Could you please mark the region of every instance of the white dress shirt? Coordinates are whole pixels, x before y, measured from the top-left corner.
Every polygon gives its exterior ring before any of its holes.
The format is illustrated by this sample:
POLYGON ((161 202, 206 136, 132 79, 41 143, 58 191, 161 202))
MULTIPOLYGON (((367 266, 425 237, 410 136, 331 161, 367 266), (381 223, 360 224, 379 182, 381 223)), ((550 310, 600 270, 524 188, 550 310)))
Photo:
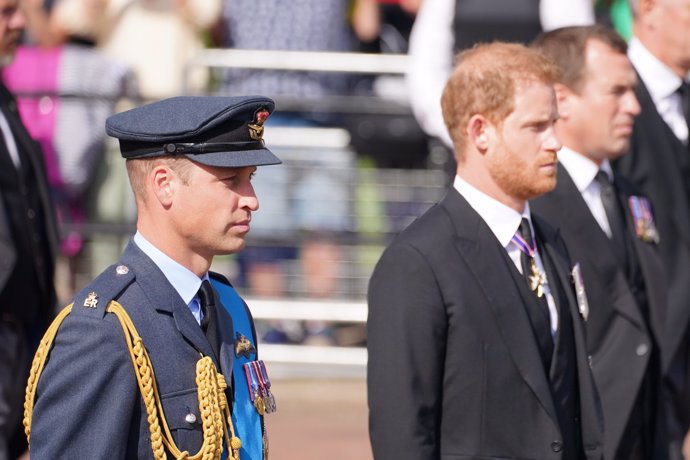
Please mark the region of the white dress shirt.
POLYGON ((21 163, 16 143, 10 127, 8 122, 3 112, 0 110, 0 130, 2 133, 4 141, 10 156, 16 168, 20 170, 21 163))
MULTIPOLYGON (((525 204, 525 209, 520 213, 480 191, 458 176, 455 176, 454 187, 486 223, 499 242, 506 250, 518 271, 522 274, 521 258, 521 250, 516 244, 512 242, 512 238, 518 230, 522 219, 526 218, 529 222, 532 234, 535 235, 528 203, 525 204)), ((558 311, 549 286, 547 278, 543 287, 549 309, 552 339, 558 329, 558 311)), ((537 248, 535 259, 539 272, 546 274, 537 248)))
POLYGON ((611 229, 604 206, 601 200, 601 185, 594 179, 600 168, 608 175, 610 181, 613 183, 613 172, 609 163, 606 159, 600 167, 583 155, 572 150, 564 146, 558 153, 558 158, 560 165, 564 167, 572 179, 596 221, 610 239, 612 235, 611 229))
POLYGON ((199 324, 203 318, 203 314, 200 307, 200 303, 197 294, 201 286, 202 280, 208 279, 208 273, 201 279, 195 274, 162 252, 145 238, 142 234, 137 231, 133 238, 134 243, 147 255, 162 272, 168 281, 178 293, 188 307, 199 324))
POLYGON ((678 139, 687 145, 689 135, 688 126, 683 113, 682 100, 678 90, 682 83, 682 79, 667 66, 654 56, 634 35, 629 42, 628 56, 638 73, 642 81, 649 92, 657 111, 674 133, 678 139))

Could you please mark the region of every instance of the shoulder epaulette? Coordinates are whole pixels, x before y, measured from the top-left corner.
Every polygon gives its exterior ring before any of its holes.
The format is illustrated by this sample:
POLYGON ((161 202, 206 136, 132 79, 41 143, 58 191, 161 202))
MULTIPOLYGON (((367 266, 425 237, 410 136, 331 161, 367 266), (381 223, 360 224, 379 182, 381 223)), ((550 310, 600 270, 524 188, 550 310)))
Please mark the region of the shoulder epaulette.
POLYGON ((84 288, 75 296, 72 310, 72 314, 86 315, 90 315, 101 318, 105 317, 107 304, 113 299, 117 299, 121 292, 125 290, 135 279, 133 271, 125 265, 121 264, 116 264, 109 267, 84 288))

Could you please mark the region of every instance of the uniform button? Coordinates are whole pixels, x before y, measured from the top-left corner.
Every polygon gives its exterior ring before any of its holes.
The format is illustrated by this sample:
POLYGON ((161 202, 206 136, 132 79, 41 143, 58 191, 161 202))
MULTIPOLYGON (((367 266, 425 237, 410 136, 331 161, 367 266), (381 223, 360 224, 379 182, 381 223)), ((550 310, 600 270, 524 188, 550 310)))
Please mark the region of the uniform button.
POLYGON ((562 443, 559 441, 553 441, 551 444, 551 448, 553 452, 560 452, 562 449, 562 443))
POLYGON ((35 211, 33 209, 29 209, 27 212, 27 215, 29 219, 34 219, 35 217, 35 211))
POLYGON ((643 343, 643 344, 638 345, 637 349, 636 347, 636 352, 637 356, 641 357, 646 355, 648 353, 649 349, 648 345, 643 343))
POLYGON ((592 355, 588 355, 587 358, 588 364, 591 369, 592 366, 592 355))
POLYGON ((195 423, 197 419, 194 413, 188 413, 185 417, 185 421, 190 424, 191 424, 195 423))

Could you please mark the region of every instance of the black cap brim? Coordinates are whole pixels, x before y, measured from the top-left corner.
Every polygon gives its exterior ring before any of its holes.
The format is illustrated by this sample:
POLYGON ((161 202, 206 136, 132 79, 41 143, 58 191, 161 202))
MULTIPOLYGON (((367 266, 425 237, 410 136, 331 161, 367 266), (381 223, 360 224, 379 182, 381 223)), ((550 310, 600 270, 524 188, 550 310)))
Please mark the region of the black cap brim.
POLYGON ((185 155, 186 157, 195 162, 205 165, 215 167, 240 168, 244 167, 255 166, 277 165, 283 162, 269 150, 266 147, 261 149, 245 150, 226 152, 211 152, 195 154, 191 153, 185 155))

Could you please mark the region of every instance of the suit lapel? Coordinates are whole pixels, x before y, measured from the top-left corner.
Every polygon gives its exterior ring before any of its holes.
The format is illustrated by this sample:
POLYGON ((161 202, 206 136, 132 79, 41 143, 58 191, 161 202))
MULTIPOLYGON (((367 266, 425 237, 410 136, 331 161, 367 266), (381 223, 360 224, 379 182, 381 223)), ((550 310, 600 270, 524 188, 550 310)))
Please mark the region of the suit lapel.
MULTIPOLYGON (((643 110, 639 116, 635 118, 632 140, 632 148, 635 149, 636 133, 645 133, 638 135, 649 138, 648 148, 653 148, 654 158, 651 167, 666 169, 664 186, 668 190, 671 203, 654 203, 659 206, 670 210, 668 217, 677 229, 677 233, 684 241, 685 245, 690 245, 690 209, 686 204, 687 198, 690 194, 690 183, 686 181, 679 181, 678 178, 687 178, 690 173, 687 147, 682 143, 657 111, 656 106, 644 83, 639 83, 636 88, 636 94, 643 110), (681 175, 672 169, 681 168, 681 175)), ((641 183, 648 178, 639 178, 635 182, 641 183)), ((655 201, 660 197, 650 196, 655 201)), ((645 193, 651 193, 647 189, 645 193)))
POLYGON ((578 377, 582 435, 583 444, 586 451, 587 458, 600 458, 602 425, 603 417, 589 363, 587 356, 585 338, 577 302, 575 297, 569 264, 565 254, 565 250, 561 244, 561 250, 557 247, 557 243, 560 239, 550 226, 543 221, 540 217, 533 214, 532 217, 536 232, 541 241, 543 254, 548 258, 552 270, 563 288, 562 294, 567 301, 567 305, 560 305, 559 314, 570 314, 572 319, 578 377))
POLYGON ((164 275, 151 259, 134 243, 130 242, 123 254, 122 261, 132 269, 134 269, 137 281, 148 298, 149 302, 157 311, 165 313, 172 314, 177 329, 188 342, 197 350, 207 356, 215 356, 203 332, 188 307, 164 275))
POLYGON ((538 348, 520 291, 510 270, 505 252, 487 225, 456 190, 451 189, 442 202, 453 222, 456 230, 456 248, 474 274, 488 304, 493 312, 503 340, 523 378, 533 391, 550 417, 557 422, 552 396, 538 348))
POLYGON ((635 224, 632 213, 627 199, 634 194, 629 190, 626 182, 617 175, 616 180, 619 185, 618 187, 619 199, 623 207, 629 237, 631 241, 631 250, 635 251, 636 257, 640 267, 645 284, 645 288, 647 292, 647 300, 652 330, 655 337, 660 338, 664 337, 663 329, 665 322, 665 315, 666 307, 664 302, 659 300, 665 298, 665 293, 659 292, 659 287, 666 285, 665 280, 660 277, 664 269, 656 255, 649 254, 654 250, 649 243, 643 242, 637 235, 635 231, 635 224))
MULTIPOLYGON (((15 99, 2 82, 0 82, 0 106, 9 126, 22 158, 29 161, 36 177, 36 187, 43 210, 46 232, 46 236, 52 256, 57 254, 59 242, 58 231, 51 195, 45 177, 46 177, 43 154, 38 143, 31 138, 21 120, 15 99)), ((4 150, 7 147, 3 145, 4 150)))
MULTIPOLYGON (((579 236, 569 240, 568 244, 572 252, 578 254, 579 257, 588 261, 587 265, 595 271, 592 275, 601 279, 606 279, 606 273, 616 273, 609 287, 612 291, 610 306, 620 314, 626 317, 639 328, 644 328, 644 322, 633 298, 628 301, 615 301, 625 295, 629 295, 629 291, 624 273, 616 259, 607 236, 596 221, 570 176, 562 166, 558 171, 557 185, 549 198, 554 201, 552 211, 559 214, 552 222, 558 222, 560 228, 568 228, 568 233, 579 236)), ((549 218, 548 214, 543 217, 549 218)))

